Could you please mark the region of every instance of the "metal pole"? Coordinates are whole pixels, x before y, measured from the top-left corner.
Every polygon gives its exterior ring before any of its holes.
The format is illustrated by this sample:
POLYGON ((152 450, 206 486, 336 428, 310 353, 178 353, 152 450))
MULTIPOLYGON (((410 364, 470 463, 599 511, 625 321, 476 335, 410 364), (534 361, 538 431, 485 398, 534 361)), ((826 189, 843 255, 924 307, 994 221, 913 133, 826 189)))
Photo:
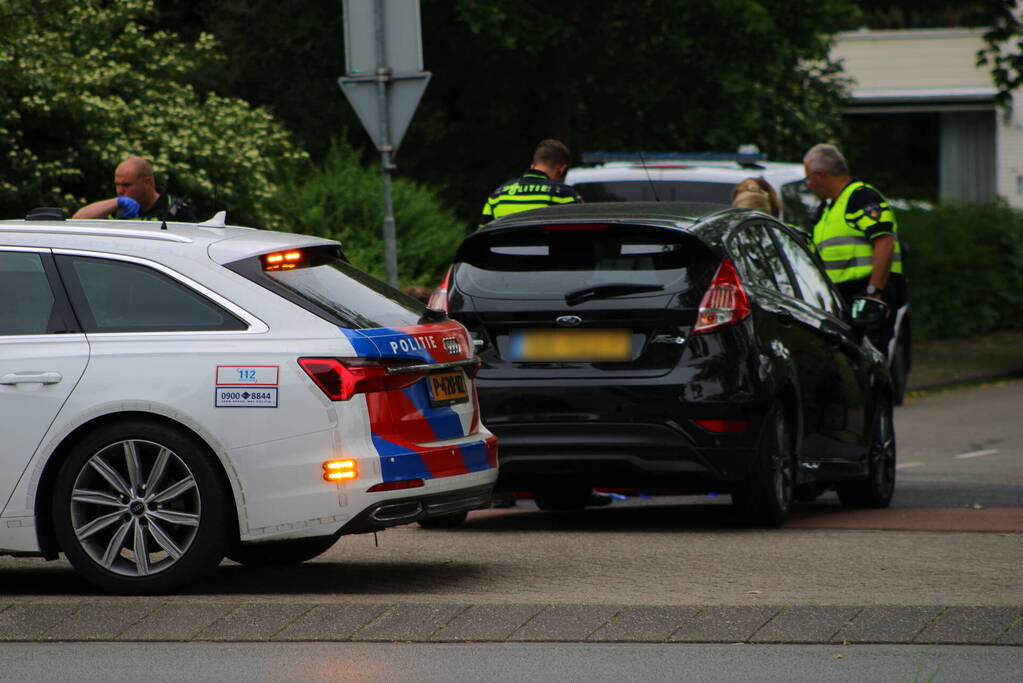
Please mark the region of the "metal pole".
POLYGON ((377 66, 376 74, 379 108, 381 166, 383 178, 385 213, 383 224, 383 239, 386 273, 388 284, 398 287, 396 244, 396 230, 392 205, 391 172, 395 167, 391 162, 392 147, 388 125, 387 86, 391 78, 391 70, 385 64, 385 34, 383 0, 374 0, 374 17, 376 37, 377 66))

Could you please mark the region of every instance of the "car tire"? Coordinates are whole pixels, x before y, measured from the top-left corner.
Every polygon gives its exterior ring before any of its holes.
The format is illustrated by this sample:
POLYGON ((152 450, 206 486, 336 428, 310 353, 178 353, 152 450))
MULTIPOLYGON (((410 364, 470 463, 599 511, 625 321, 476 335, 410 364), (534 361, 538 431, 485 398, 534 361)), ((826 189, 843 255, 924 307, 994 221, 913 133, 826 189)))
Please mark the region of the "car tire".
POLYGON ((417 523, 423 528, 432 529, 448 529, 461 527, 467 519, 468 511, 462 511, 462 512, 443 515, 421 520, 417 523))
POLYGON ((796 486, 793 500, 807 503, 815 501, 828 490, 829 485, 821 483, 814 483, 796 486))
POLYGON ((207 449, 193 437, 168 425, 135 420, 109 424, 87 434, 72 447, 56 478, 52 503, 54 531, 61 549, 78 572, 106 591, 125 594, 158 594, 168 592, 214 568, 223 557, 229 527, 227 497, 207 449))
POLYGON ((789 515, 795 491, 795 440, 785 411, 778 405, 768 414, 758 447, 755 461, 748 479, 733 492, 732 497, 745 521, 758 526, 777 526, 786 521, 789 515))
POLYGON ((237 544, 226 553, 227 558, 239 564, 252 568, 272 566, 285 566, 298 564, 314 558, 324 553, 335 544, 337 537, 328 536, 265 542, 267 543, 237 544))
POLYGON ((836 487, 840 502, 843 506, 851 508, 884 508, 889 506, 894 491, 896 458, 896 448, 892 409, 891 403, 883 397, 878 403, 875 413, 868 459, 868 474, 864 477, 839 482, 836 487))

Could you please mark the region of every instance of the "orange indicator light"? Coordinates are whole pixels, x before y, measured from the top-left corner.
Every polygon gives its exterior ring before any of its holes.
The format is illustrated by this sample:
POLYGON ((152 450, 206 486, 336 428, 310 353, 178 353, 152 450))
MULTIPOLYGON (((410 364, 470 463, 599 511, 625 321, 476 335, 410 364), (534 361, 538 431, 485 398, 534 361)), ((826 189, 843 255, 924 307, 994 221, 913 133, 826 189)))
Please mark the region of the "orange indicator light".
POLYGON ((268 254, 263 257, 263 264, 264 270, 279 270, 295 268, 302 259, 303 253, 297 250, 268 254))
POLYGON ((324 471, 323 477, 325 480, 334 482, 358 479, 358 465, 356 460, 352 459, 345 459, 343 460, 333 460, 324 462, 322 466, 324 471))

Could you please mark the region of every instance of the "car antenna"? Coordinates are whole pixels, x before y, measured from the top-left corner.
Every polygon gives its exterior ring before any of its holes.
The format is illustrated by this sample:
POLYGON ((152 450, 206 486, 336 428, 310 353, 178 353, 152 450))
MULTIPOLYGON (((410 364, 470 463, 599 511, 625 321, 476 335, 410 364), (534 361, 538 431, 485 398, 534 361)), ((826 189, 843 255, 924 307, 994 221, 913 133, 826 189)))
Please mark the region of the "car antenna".
POLYGON ((644 170, 653 195, 656 202, 660 202, 655 183, 653 181, 649 172, 649 170, 642 151, 640 151, 639 155, 642 166, 644 170))

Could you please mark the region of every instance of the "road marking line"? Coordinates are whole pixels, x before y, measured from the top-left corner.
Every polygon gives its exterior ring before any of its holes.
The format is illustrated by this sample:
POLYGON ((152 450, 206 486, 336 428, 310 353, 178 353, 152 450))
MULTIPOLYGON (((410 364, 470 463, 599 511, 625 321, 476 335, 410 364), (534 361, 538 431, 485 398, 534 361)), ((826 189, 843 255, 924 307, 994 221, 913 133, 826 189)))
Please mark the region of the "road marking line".
POLYGON ((896 469, 907 469, 911 468, 920 467, 926 463, 920 462, 907 462, 901 463, 896 465, 896 469))
POLYGON ((985 456, 989 455, 993 455, 999 453, 999 450, 995 449, 987 449, 989 450, 984 450, 966 453, 963 453, 955 455, 954 458, 959 459, 966 459, 985 456))

